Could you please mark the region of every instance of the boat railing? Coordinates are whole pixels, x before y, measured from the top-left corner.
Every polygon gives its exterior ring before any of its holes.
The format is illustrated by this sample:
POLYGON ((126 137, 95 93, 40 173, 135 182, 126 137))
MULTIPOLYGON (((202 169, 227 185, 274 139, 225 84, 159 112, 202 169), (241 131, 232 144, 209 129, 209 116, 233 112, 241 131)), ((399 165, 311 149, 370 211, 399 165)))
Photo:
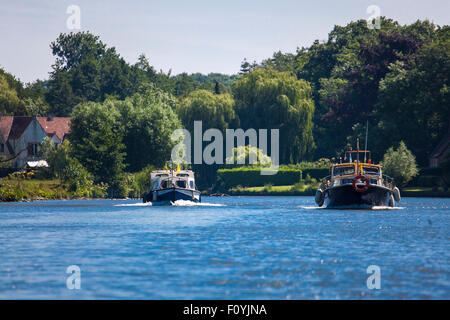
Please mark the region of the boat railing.
POLYGON ((390 189, 393 189, 395 187, 395 183, 393 178, 387 175, 383 174, 382 177, 382 185, 390 189))

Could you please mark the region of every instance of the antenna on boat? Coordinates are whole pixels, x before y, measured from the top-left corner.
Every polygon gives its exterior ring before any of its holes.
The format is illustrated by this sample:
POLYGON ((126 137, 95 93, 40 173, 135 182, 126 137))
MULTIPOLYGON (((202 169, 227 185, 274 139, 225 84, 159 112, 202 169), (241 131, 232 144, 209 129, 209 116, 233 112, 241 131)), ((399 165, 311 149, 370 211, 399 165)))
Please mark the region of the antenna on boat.
POLYGON ((366 152, 364 154, 364 163, 366 163, 367 146, 368 142, 368 121, 367 119, 366 126, 366 131, 365 146, 365 150, 366 152))

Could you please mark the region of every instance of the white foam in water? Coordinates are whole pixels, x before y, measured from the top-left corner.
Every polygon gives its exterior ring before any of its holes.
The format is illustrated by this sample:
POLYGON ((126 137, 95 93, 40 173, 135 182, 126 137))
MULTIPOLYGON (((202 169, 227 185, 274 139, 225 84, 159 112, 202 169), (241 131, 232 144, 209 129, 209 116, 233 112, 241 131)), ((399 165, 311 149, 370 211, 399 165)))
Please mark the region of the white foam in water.
POLYGON ((405 209, 405 207, 397 207, 381 206, 376 206, 371 208, 373 210, 398 210, 405 209))
POLYGON ((145 203, 141 202, 137 203, 125 204, 117 204, 113 206, 120 207, 130 207, 134 206, 139 207, 148 206, 152 206, 152 203, 150 202, 145 203))
MULTIPOLYGON (((195 202, 187 200, 178 200, 176 201, 171 203, 172 206, 208 206, 221 207, 226 206, 225 204, 213 203, 207 203, 195 202)), ((158 204, 153 204, 150 202, 145 203, 139 202, 140 203, 120 204, 115 205, 113 206, 122 207, 140 207, 153 206, 160 205, 158 204)), ((166 204, 167 206, 170 204, 166 204)))
POLYGON ((209 203, 195 202, 187 200, 178 200, 172 203, 173 206, 210 206, 221 207, 225 206, 225 204, 215 203, 209 203))

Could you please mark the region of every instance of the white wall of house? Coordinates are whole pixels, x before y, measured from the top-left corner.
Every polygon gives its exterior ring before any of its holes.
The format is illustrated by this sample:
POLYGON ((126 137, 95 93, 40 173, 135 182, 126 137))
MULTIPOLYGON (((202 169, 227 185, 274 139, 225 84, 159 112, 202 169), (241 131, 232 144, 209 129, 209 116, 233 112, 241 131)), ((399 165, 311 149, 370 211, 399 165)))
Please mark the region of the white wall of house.
POLYGON ((10 139, 9 141, 13 149, 15 154, 23 150, 19 156, 14 160, 13 166, 19 168, 23 167, 27 161, 34 160, 39 160, 39 157, 30 155, 27 149, 29 143, 40 144, 44 139, 47 135, 41 126, 36 119, 33 119, 25 130, 22 135, 19 139, 15 140, 10 139))

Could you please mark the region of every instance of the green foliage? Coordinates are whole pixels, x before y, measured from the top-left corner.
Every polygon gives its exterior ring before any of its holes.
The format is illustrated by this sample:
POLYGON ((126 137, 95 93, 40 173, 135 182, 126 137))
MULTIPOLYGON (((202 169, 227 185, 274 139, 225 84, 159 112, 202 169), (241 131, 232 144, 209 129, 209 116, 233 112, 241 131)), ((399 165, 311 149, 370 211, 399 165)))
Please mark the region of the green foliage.
POLYGON ((45 97, 50 104, 52 113, 59 116, 68 116, 71 112, 73 107, 79 103, 91 101, 100 102, 109 96, 115 96, 122 99, 136 92, 140 83, 135 83, 136 78, 145 81, 139 74, 146 72, 136 67, 134 68, 125 62, 116 52, 114 47, 108 48, 98 37, 88 32, 81 32, 77 33, 60 34, 56 41, 52 42, 51 46, 52 52, 56 59, 49 83, 49 89, 45 97))
POLYGON ((92 176, 81 164, 77 159, 71 159, 68 165, 64 167, 61 173, 61 177, 63 181, 68 183, 68 188, 74 195, 78 197, 99 198, 103 198, 107 195, 106 191, 109 185, 102 183, 95 185, 92 176))
POLYGON ((69 165, 70 161, 70 143, 66 138, 62 144, 58 146, 53 143, 50 138, 46 137, 41 145, 41 152, 42 158, 46 160, 50 167, 53 177, 60 178, 64 169, 69 165))
POLYGON ((133 174, 128 174, 127 177, 128 193, 128 197, 133 198, 140 198, 146 192, 151 189, 151 179, 150 181, 151 172, 157 168, 149 165, 144 168, 140 171, 133 174))
POLYGON ((304 182, 302 181, 295 183, 291 188, 290 190, 296 192, 303 192, 305 190, 306 186, 304 182))
POLYGON ((205 90, 196 90, 183 99, 177 109, 177 112, 185 128, 189 130, 193 134, 194 121, 202 121, 203 128, 217 128, 223 132, 228 128, 234 124, 236 117, 234 109, 234 102, 233 97, 229 94, 213 94, 212 92, 205 90))
POLYGON ((262 186, 269 184, 276 186, 283 185, 291 185, 300 181, 302 176, 302 171, 298 169, 280 169, 275 175, 261 175, 260 168, 244 167, 228 169, 219 169, 217 172, 217 179, 218 187, 222 190, 226 190, 240 185, 244 187, 255 186, 262 186))
POLYGON ((296 162, 305 158, 314 148, 314 143, 312 135, 312 118, 314 111, 314 104, 311 98, 311 87, 305 80, 299 80, 285 72, 280 72, 270 68, 259 68, 251 72, 248 72, 233 84, 233 92, 236 102, 236 111, 239 117, 241 125, 244 129, 252 128, 259 129, 280 129, 280 163, 296 162))
POLYGON ((383 172, 388 175, 394 178, 394 179, 399 186, 405 186, 412 178, 418 174, 418 170, 415 158, 413 154, 407 148, 404 142, 402 140, 397 150, 394 150, 391 146, 387 151, 383 158, 381 165, 383 166, 383 172))
POLYGON ((113 101, 107 100, 104 104, 91 102, 78 105, 74 110, 72 114, 70 140, 72 145, 71 150, 71 155, 82 163, 85 168, 93 175, 96 182, 104 182, 112 185, 118 180, 124 169, 124 146, 122 141, 123 133, 119 125, 119 120, 120 115, 114 105, 113 101))
POLYGON ((148 85, 138 93, 122 101, 110 101, 110 110, 115 108, 120 116, 117 120, 118 124, 123 135, 123 139, 126 154, 125 161, 128 166, 128 170, 132 172, 136 172, 148 165, 152 165, 161 167, 170 157, 171 151, 175 143, 171 140, 171 136, 174 130, 181 128, 181 124, 175 111, 177 102, 173 96, 156 88, 152 85, 148 85))
POLYGON ((386 149, 389 143, 399 143, 400 140, 404 140, 418 158, 418 162, 422 165, 426 165, 428 156, 447 132, 450 115, 450 77, 450 38, 447 34, 445 40, 438 39, 420 47, 417 56, 406 64, 398 62, 389 67, 390 71, 380 83, 380 100, 377 106, 378 131, 380 132, 380 138, 376 140, 378 149, 386 149))
POLYGON ((15 88, 9 83, 6 75, 0 72, 0 115, 10 115, 19 114, 24 111, 24 104, 19 97, 17 92, 15 88))
POLYGON ((257 161, 251 165, 253 165, 260 167, 267 167, 271 165, 271 158, 264 153, 262 149, 248 145, 244 146, 240 146, 236 148, 233 148, 233 156, 225 159, 227 164, 231 162, 233 166, 242 166, 250 164, 250 156, 257 161), (238 164, 242 162, 245 164, 238 164))

